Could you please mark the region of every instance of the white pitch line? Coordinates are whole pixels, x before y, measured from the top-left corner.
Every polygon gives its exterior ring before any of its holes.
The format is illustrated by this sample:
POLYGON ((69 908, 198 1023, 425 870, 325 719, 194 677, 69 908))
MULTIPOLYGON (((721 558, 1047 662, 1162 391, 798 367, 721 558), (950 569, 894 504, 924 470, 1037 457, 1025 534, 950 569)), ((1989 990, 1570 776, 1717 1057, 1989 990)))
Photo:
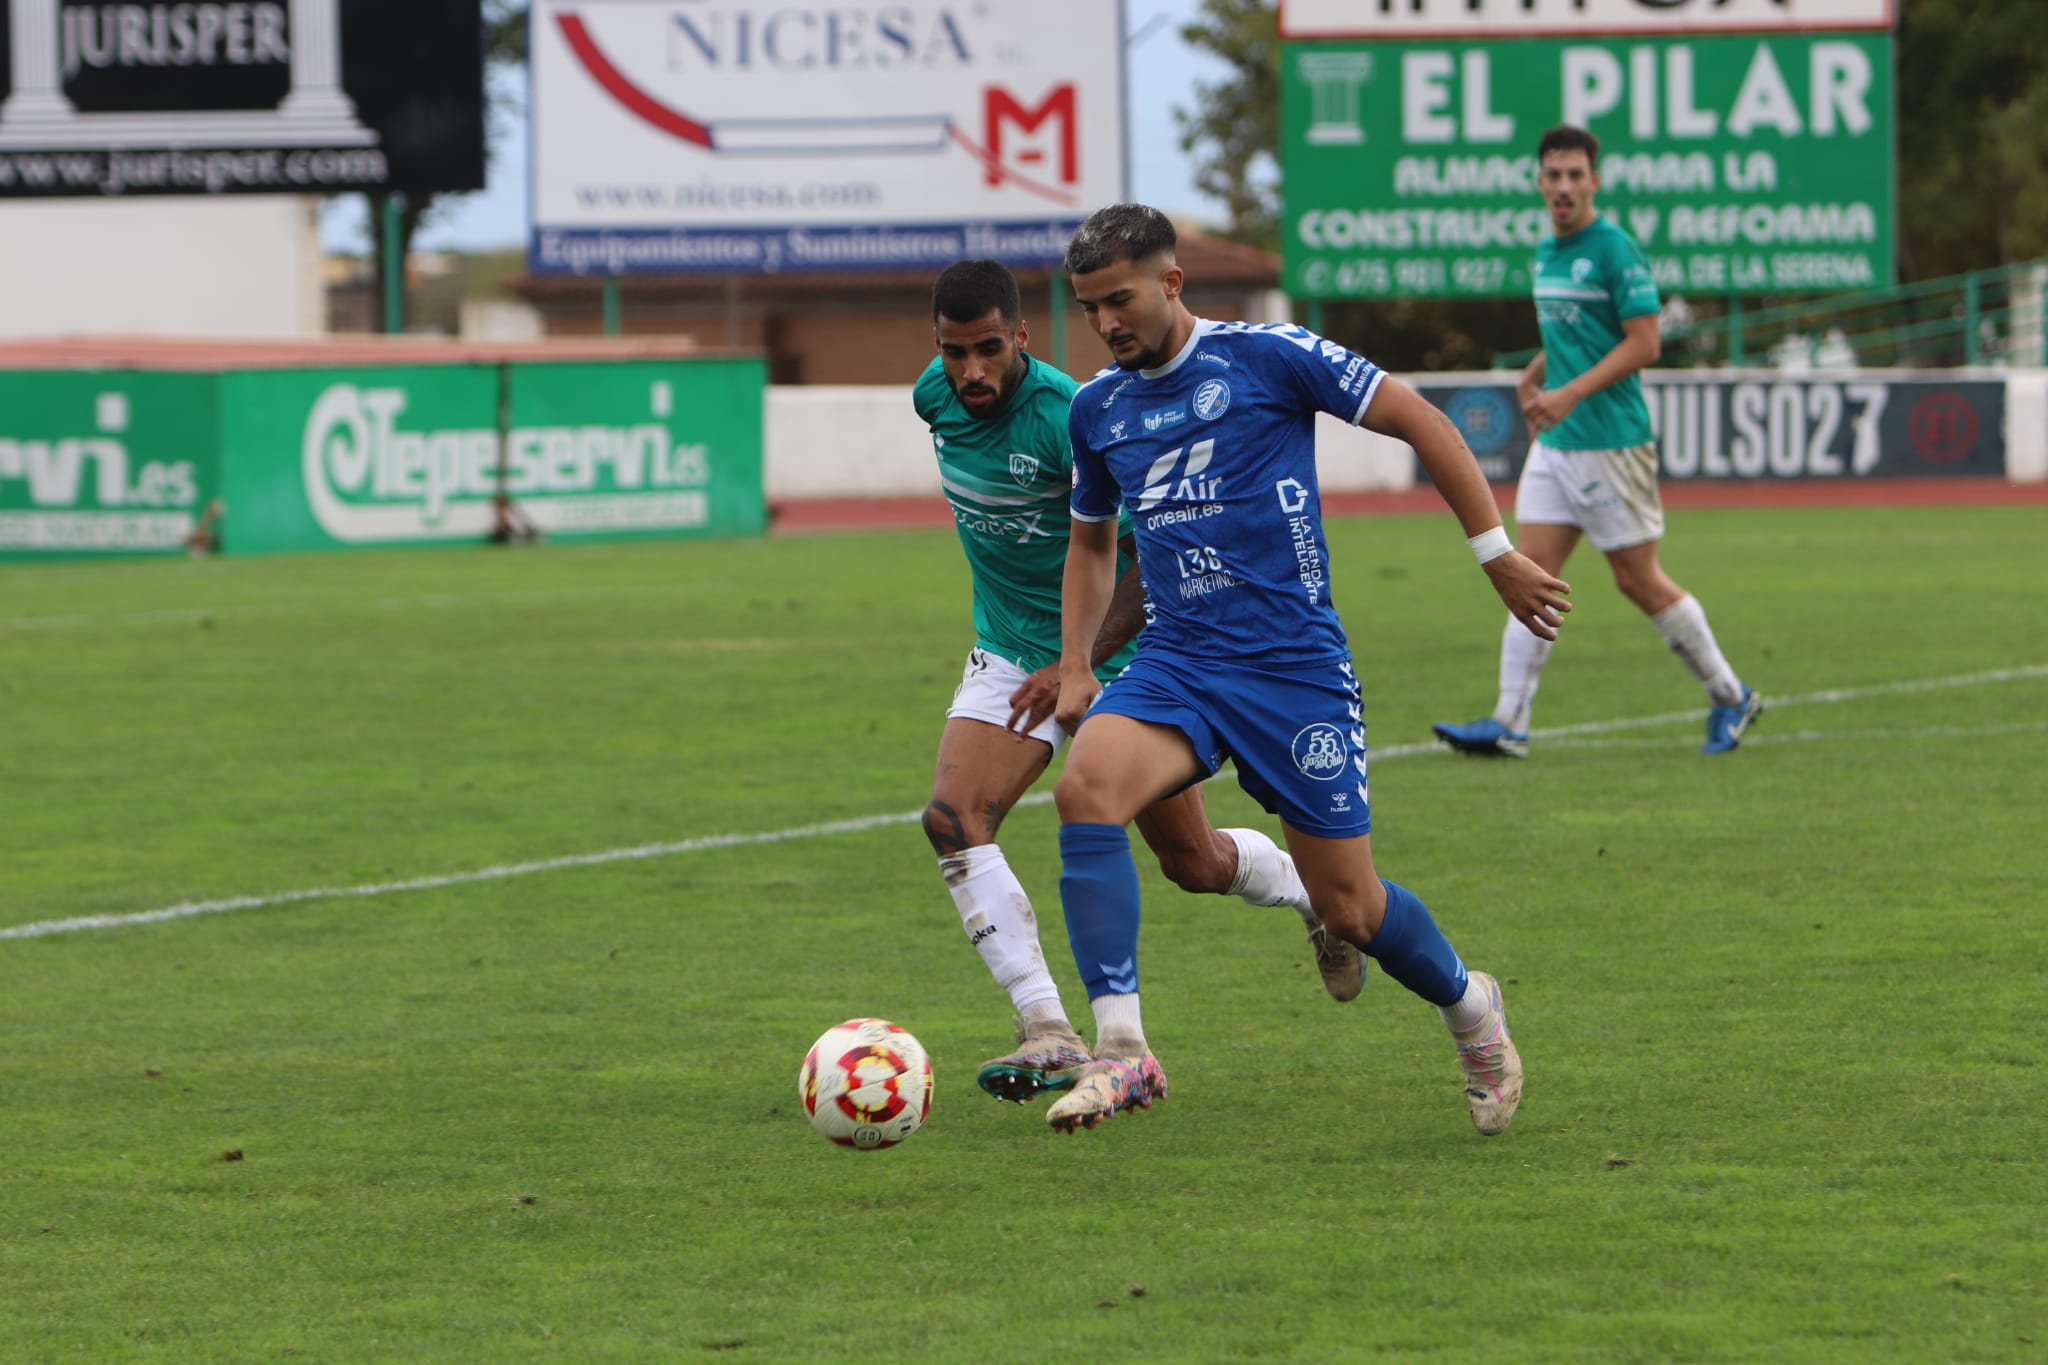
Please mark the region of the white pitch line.
MULTIPOLYGON (((574 868, 664 857, 718 848, 771 844, 919 822, 923 809, 756 833, 715 835, 388 882, 345 887, 327 887, 182 903, 149 911, 48 920, 0 928, 0 941, 38 938, 330 899, 360 898, 470 884, 574 868)), ((1785 697, 1766 696, 1772 712, 1802 705, 1833 704, 1874 696, 2048 678, 2048 665, 2034 665, 1940 678, 1906 680, 1785 697)), ((1535 730, 1531 738, 1559 741, 1557 747, 1602 747, 1623 742, 1586 738, 1618 731, 1701 720, 1704 709, 1535 730)), ((1805 742, 1849 738, 1891 738, 2016 733, 2048 729, 2048 723, 1975 727, 1932 727, 1851 735, 1813 732, 1758 736, 1757 743, 1805 742)), ((1444 745, 1433 743, 1376 747, 1370 751, 1375 761, 1428 754, 1451 755, 1444 745)), ((1038 806, 1052 800, 1049 791, 1026 795, 1016 806, 1038 806)))
MULTIPOLYGON (((2048 732, 2048 721, 1974 726, 1943 725, 1894 729, 1862 730, 1801 730, 1789 732, 1776 729, 1744 736, 1741 748, 1776 747, 1792 744, 1858 742, 1881 743, 1920 738, 1968 738, 2048 732)), ((1698 743, 1697 736, 1674 736, 1667 738, 1605 738, 1572 736, 1545 745, 1545 752, 1555 749, 1595 750, 1608 749, 1690 749, 1698 743)))
POLYGON ((496 880, 571 868, 662 857, 716 848, 766 844, 863 830, 921 820, 922 811, 862 817, 770 832, 719 835, 490 867, 476 870, 349 887, 327 887, 186 903, 143 912, 87 916, 0 928, 0 940, 33 938, 98 929, 116 928, 240 910, 265 908, 323 899, 375 896, 496 880))
MULTIPOLYGON (((1939 678, 1902 680, 1853 688, 1831 689, 1788 697, 1765 693, 1766 714, 1802 705, 1835 704, 1877 696, 1976 686, 2004 682, 2048 678, 2048 665, 2033 665, 1939 678)), ((1708 713, 1704 708, 1692 710, 1531 730, 1532 741, 1611 733, 1624 730, 1703 721, 1708 713)), ((1374 759, 1454 752, 1440 743, 1422 743, 1370 748, 1374 759)))

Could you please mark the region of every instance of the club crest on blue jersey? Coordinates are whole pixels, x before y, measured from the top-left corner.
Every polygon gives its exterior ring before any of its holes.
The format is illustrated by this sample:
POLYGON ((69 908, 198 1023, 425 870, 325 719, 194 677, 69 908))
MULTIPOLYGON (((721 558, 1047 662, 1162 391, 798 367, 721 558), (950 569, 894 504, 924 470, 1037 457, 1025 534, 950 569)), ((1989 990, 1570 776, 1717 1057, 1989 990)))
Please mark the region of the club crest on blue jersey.
POLYGON ((1489 455, 1498 452, 1515 433, 1518 415, 1506 389, 1469 388, 1456 391, 1444 406, 1444 410, 1476 455, 1489 455))
POLYGON ((1231 396, 1229 386, 1221 379, 1211 379, 1200 384, 1194 394, 1192 405, 1196 416, 1206 421, 1216 419, 1228 408, 1231 396))
POLYGON ((1294 760, 1298 768, 1305 776, 1322 781, 1335 780, 1346 768, 1343 734, 1336 726, 1326 723, 1316 723, 1302 729, 1294 739, 1292 748, 1294 760))
POLYGON ((1012 452, 1008 456, 1009 470, 1013 478, 1020 486, 1028 487, 1037 480, 1041 464, 1036 457, 1028 454, 1012 452))

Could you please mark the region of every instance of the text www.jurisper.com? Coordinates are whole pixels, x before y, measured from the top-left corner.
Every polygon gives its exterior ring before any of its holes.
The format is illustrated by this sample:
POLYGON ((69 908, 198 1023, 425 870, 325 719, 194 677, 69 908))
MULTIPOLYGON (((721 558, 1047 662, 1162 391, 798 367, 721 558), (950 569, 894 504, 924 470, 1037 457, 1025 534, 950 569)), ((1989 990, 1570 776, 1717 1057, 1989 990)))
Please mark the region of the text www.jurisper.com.
POLYGON ((389 178, 385 153, 375 148, 350 149, 89 151, 72 153, 0 153, 0 190, 59 191, 95 190, 108 195, 143 192, 221 193, 244 189, 302 186, 312 189, 333 186, 381 185, 389 178))

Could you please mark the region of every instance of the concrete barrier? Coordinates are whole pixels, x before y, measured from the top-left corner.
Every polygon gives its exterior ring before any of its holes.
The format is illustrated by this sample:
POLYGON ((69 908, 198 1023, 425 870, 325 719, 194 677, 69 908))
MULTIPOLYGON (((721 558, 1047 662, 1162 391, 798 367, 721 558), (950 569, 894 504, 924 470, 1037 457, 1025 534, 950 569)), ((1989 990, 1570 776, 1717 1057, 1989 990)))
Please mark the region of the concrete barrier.
MULTIPOLYGON (((2048 482, 2048 368, 1993 369, 1956 370, 1658 370, 1646 375, 1646 392, 1661 430, 1666 479, 1739 482, 1780 478, 1949 477, 2003 473, 2010 482, 2048 482)), ((771 504, 817 500, 940 497, 941 489, 927 431, 912 409, 909 387, 770 387, 765 422, 765 492, 771 504)), ((1527 445, 1513 401, 1512 371, 1418 374, 1407 378, 1457 420, 1492 480, 1513 482, 1527 445)), ((1324 416, 1317 421, 1318 474, 1325 492, 1400 492, 1417 483, 1411 448, 1324 416)))
MULTIPOLYGON (((929 432, 912 407, 910 386, 807 386, 769 388, 764 425, 766 497, 770 503, 847 499, 941 496, 941 489, 929 432)), ((1401 491, 1414 486, 1414 456, 1409 446, 1324 416, 1317 423, 1319 477, 1326 492, 1401 491)))
POLYGON ((2005 412, 2006 426, 2006 473, 2008 480, 2018 483, 2048 482, 2048 368, 2009 372, 2007 380, 2005 412))

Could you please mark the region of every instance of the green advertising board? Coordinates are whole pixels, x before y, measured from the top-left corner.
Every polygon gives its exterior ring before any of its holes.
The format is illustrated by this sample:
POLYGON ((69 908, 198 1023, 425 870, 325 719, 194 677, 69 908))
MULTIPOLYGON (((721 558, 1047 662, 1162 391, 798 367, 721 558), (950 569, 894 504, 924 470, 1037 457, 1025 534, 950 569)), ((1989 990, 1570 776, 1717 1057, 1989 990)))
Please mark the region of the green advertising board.
POLYGON ((1526 296, 1533 251, 1551 229, 1537 187, 1535 146, 1543 130, 1563 122, 1586 128, 1602 139, 1600 209, 1635 235, 1649 254, 1659 289, 1668 293, 1810 292, 1889 285, 1893 280, 1893 58, 1889 32, 1819 34, 1288 42, 1282 48, 1283 281, 1300 298, 1526 296))
POLYGON ((123 555, 180 552, 216 487, 214 375, 120 371, 11 371, 0 373, 0 559, 39 559, 77 555, 123 555))
POLYGON ((225 540, 236 553, 370 545, 480 541, 495 525, 494 502, 501 493, 550 538, 754 534, 766 526, 761 464, 764 363, 757 357, 233 372, 222 376, 222 481, 233 493, 225 540))

